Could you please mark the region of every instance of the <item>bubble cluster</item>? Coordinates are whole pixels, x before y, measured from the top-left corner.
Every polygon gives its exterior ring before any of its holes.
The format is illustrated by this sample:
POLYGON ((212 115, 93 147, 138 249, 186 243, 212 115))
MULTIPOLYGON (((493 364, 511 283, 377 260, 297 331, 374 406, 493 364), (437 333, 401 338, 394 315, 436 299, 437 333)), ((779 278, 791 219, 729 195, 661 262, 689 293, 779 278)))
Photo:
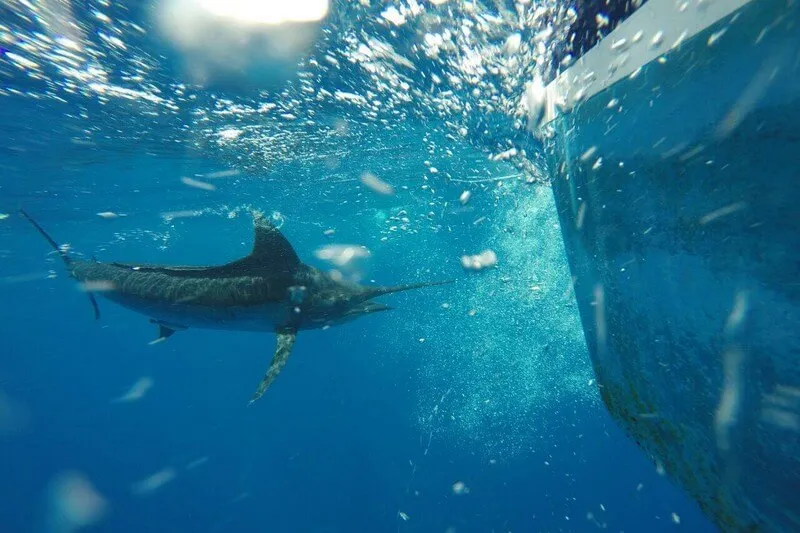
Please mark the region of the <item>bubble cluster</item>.
MULTIPOLYGON (((517 168, 530 171, 532 155, 524 150, 530 98, 526 92, 532 79, 550 80, 556 72, 549 59, 564 42, 576 13, 553 0, 535 3, 521 1, 490 7, 478 2, 399 2, 388 9, 376 2, 333 2, 311 47, 292 64, 293 73, 280 85, 257 89, 242 81, 242 87, 209 88, 201 81, 214 75, 200 76, 198 82, 179 82, 181 58, 171 61, 150 29, 154 14, 99 0, 83 3, 51 1, 10 3, 0 30, 0 44, 7 60, 0 63, 0 75, 11 82, 0 89, 0 95, 47 101, 55 105, 74 104, 64 115, 65 139, 79 147, 116 151, 134 148, 159 153, 202 153, 224 158, 239 170, 270 170, 288 158, 303 155, 310 165, 341 159, 341 137, 358 135, 365 124, 402 130, 407 120, 424 119, 457 142, 470 141, 486 150, 505 154, 517 168)), ((270 55, 262 55, 262 65, 252 65, 246 71, 255 73, 272 69, 270 55)), ((242 54, 212 63, 228 68, 242 54)))
POLYGON ((467 446, 490 457, 506 457, 535 450, 542 435, 549 430, 544 423, 569 423, 551 415, 555 409, 568 416, 571 408, 577 409, 598 400, 578 313, 570 289, 571 281, 552 199, 548 189, 542 188, 527 196, 518 195, 506 200, 514 203, 513 209, 502 209, 503 215, 494 224, 493 246, 504 259, 496 269, 476 274, 461 284, 458 295, 448 299, 448 327, 428 338, 423 352, 417 416, 423 433, 431 432, 451 446, 467 446), (453 389, 441 402, 440 391, 447 386, 453 389), (434 404, 438 415, 429 416, 434 404))

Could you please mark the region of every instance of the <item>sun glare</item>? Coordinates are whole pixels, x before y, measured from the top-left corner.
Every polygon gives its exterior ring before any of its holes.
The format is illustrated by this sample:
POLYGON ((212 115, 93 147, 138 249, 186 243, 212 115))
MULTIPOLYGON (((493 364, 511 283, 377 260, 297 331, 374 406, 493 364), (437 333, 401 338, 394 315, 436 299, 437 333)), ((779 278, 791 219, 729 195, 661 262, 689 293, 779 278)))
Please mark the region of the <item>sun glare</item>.
POLYGON ((279 24, 289 22, 311 22, 320 20, 328 14, 330 0, 196 0, 197 4, 207 11, 217 16, 229 18, 243 23, 256 24, 279 24))

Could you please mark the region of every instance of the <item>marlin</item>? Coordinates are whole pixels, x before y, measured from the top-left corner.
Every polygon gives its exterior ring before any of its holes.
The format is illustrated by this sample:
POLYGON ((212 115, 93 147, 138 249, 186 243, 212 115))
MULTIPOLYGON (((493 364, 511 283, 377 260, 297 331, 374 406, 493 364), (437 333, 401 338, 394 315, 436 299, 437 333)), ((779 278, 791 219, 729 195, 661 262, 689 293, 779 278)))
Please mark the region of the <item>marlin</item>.
POLYGON ((28 214, 21 210, 22 214, 60 255, 71 277, 83 285, 94 310, 95 318, 101 317, 94 293, 145 316, 158 326, 158 336, 151 344, 165 341, 177 331, 192 328, 245 331, 264 331, 277 333, 277 343, 271 363, 251 399, 251 404, 262 396, 286 364, 299 330, 315 329, 347 322, 368 314, 393 309, 372 299, 376 297, 403 291, 449 283, 453 281, 424 282, 395 286, 366 286, 333 277, 327 273, 301 262, 291 244, 262 213, 254 213, 254 244, 250 254, 232 262, 216 266, 177 266, 79 260, 72 257, 28 214))

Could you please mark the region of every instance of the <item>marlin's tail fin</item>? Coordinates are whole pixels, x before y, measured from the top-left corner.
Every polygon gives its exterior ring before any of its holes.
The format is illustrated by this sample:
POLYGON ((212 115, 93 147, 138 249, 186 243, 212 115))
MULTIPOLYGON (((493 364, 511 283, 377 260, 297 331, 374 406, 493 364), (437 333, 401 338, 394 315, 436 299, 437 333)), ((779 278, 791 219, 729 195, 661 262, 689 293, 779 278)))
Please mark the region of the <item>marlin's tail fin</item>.
POLYGON ((426 287, 444 285, 454 283, 454 280, 447 280, 445 281, 423 282, 402 285, 382 287, 370 287, 367 292, 368 298, 372 298, 383 295, 426 287))
MULTIPOLYGON (((34 227, 48 242, 59 255, 64 262, 68 269, 72 263, 72 259, 68 254, 66 250, 62 249, 50 235, 30 216, 24 210, 20 209, 21 215, 25 217, 34 227)), ((87 293, 89 299, 92 305, 96 319, 100 319, 100 313, 98 305, 93 294, 87 293)))

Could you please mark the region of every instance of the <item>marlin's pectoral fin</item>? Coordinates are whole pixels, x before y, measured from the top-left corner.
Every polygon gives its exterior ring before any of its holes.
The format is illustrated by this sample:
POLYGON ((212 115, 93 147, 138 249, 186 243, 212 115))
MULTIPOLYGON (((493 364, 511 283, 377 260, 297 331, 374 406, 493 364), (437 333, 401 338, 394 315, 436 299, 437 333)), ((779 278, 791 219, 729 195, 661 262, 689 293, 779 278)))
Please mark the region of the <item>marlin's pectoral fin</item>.
POLYGON ((159 327, 159 336, 148 344, 152 345, 157 344, 165 341, 175 333, 177 329, 187 329, 184 327, 168 325, 164 323, 157 320, 151 319, 151 323, 157 324, 159 327))
POLYGON ((265 374, 250 402, 251 404, 260 398, 275 379, 286 364, 296 338, 297 330, 290 328, 279 330, 277 336, 277 344, 275 352, 269 368, 265 374))

